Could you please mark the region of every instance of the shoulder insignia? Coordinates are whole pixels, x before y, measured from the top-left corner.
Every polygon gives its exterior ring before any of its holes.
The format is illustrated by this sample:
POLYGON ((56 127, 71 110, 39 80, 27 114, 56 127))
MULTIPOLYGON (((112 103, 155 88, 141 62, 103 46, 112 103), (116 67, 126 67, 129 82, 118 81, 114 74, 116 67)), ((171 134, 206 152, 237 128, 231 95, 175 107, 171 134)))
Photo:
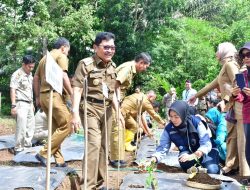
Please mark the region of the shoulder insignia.
POLYGON ((86 66, 91 64, 94 63, 94 59, 91 57, 87 57, 89 58, 86 58, 82 60, 86 66))

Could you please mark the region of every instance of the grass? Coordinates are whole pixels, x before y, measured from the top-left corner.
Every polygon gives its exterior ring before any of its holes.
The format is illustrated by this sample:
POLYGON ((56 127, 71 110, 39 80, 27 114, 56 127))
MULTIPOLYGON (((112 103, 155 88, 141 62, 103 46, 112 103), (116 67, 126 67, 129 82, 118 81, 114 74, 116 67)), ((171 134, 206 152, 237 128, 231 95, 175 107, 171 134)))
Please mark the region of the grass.
POLYGON ((15 119, 13 117, 9 116, 0 115, 0 125, 4 125, 6 127, 11 127, 15 126, 15 119))

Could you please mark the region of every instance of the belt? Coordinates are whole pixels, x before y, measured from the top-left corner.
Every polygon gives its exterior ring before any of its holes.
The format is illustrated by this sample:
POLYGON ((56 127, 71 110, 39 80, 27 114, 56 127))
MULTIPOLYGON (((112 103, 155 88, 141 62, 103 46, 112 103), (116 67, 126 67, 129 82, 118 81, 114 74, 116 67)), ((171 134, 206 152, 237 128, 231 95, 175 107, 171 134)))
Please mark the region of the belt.
POLYGON ((16 102, 20 101, 23 102, 30 103, 28 104, 32 103, 32 101, 24 100, 16 100, 16 102))
MULTIPOLYGON (((47 90, 45 91, 39 93, 46 93, 50 92, 50 90, 47 90)), ((53 90, 51 91, 56 92, 57 91, 53 90)))
MULTIPOLYGON (((95 98, 87 97, 87 101, 90 102, 100 104, 104 104, 104 101, 102 100, 100 100, 95 98)), ((107 106, 109 106, 110 105, 110 101, 105 101, 105 104, 107 106)))

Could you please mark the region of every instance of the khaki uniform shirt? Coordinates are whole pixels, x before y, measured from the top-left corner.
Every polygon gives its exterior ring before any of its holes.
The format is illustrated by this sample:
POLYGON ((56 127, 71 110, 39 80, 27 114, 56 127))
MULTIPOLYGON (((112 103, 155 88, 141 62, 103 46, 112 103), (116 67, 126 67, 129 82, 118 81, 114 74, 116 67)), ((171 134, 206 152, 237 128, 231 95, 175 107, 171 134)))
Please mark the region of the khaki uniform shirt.
POLYGON ((12 74, 11 78, 10 87, 16 90, 16 100, 20 100, 32 102, 33 100, 33 80, 32 73, 28 74, 27 75, 23 69, 24 68, 20 68, 12 74))
POLYGON ((124 116, 127 114, 129 114, 134 118, 138 117, 137 116, 137 111, 138 113, 137 106, 137 100, 141 100, 143 97, 142 108, 142 113, 146 111, 147 111, 150 116, 159 123, 163 125, 165 124, 165 121, 155 112, 151 103, 148 99, 146 95, 142 93, 135 93, 131 95, 126 97, 125 98, 121 106, 121 111, 124 116))
MULTIPOLYGON (((50 85, 46 82, 45 73, 46 60, 46 56, 44 56, 39 63, 35 74, 39 76, 41 82, 40 87, 40 92, 46 92, 50 90, 50 85)), ((64 71, 68 71, 68 66, 69 62, 67 56, 65 54, 61 53, 61 51, 57 49, 53 49, 50 53, 56 62, 62 69, 64 71)))
MULTIPOLYGON (((84 77, 87 77, 88 87, 88 98, 93 98, 97 100, 103 100, 103 87, 106 85, 108 88, 108 96, 107 101, 112 102, 114 92, 116 77, 115 69, 116 65, 112 62, 109 62, 105 68, 105 65, 100 58, 96 55, 93 56, 88 58, 86 58, 80 61, 74 75, 72 85, 76 87, 83 88, 84 88, 84 77)), ((83 94, 81 95, 84 95, 84 91, 83 94)))
POLYGON ((219 87, 221 94, 221 98, 228 101, 230 100, 231 95, 227 89, 227 85, 229 85, 233 86, 233 85, 235 81, 235 74, 239 72, 239 66, 237 62, 233 59, 232 58, 228 58, 224 60, 224 63, 220 71, 218 76, 209 84, 207 85, 199 91, 196 95, 197 98, 201 97, 205 95, 210 91, 218 87, 219 87))
POLYGON ((115 79, 121 83, 120 89, 121 87, 121 99, 123 99, 125 97, 127 89, 131 86, 132 82, 133 79, 136 73, 135 61, 130 61, 122 64, 116 68, 117 78, 115 79))

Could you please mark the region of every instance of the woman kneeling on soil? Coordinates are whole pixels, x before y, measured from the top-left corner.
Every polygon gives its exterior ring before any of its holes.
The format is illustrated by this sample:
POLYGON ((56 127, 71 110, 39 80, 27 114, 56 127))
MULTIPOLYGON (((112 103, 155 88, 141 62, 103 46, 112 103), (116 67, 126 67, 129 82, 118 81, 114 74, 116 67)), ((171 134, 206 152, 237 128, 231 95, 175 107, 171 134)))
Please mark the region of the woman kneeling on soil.
POLYGON ((197 166, 201 165, 202 167, 206 168, 208 173, 217 174, 220 172, 219 165, 219 154, 215 144, 210 141, 211 135, 211 131, 202 123, 200 118, 189 114, 189 108, 188 104, 184 101, 175 101, 171 106, 169 110, 169 114, 170 122, 165 128, 160 140, 160 145, 157 147, 156 152, 153 156, 151 161, 155 162, 159 162, 169 150, 172 141, 179 149, 179 161, 181 168, 185 171, 191 167, 196 165, 197 166))

